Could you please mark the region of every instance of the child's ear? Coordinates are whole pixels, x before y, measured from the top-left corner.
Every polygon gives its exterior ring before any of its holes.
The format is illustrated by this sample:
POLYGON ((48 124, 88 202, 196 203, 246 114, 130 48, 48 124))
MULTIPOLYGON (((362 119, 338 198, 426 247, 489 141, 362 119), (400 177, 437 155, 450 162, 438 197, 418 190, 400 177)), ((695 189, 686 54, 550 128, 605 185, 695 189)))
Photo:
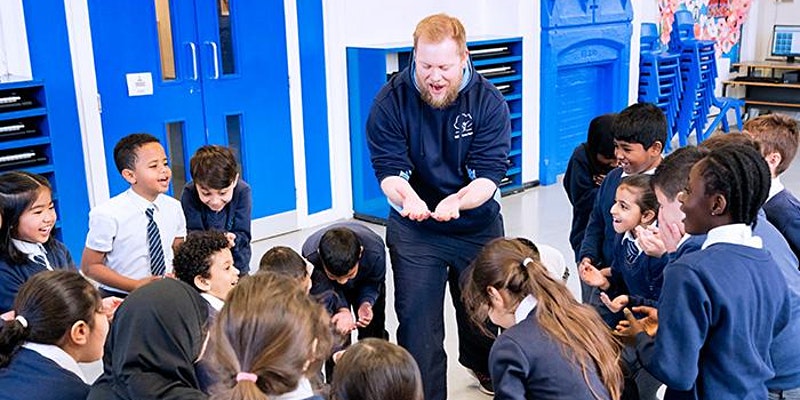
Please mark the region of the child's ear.
POLYGON ((655 220, 657 215, 656 214, 654 210, 647 210, 642 213, 640 223, 643 224, 650 224, 655 220))
POLYGON ((711 210, 711 216, 718 216, 722 215, 727 212, 727 199, 720 194, 715 194, 712 199, 711 210))
POLYGON ((663 151, 663 143, 660 141, 656 141, 648 148, 648 152, 652 154, 650 155, 656 156, 660 155, 663 151))
POLYGON ((768 154, 764 157, 771 171, 775 171, 782 160, 782 155, 778 152, 773 152, 768 154))
POLYGON ((211 289, 210 282, 205 278, 199 275, 195 275, 194 282, 195 286, 203 292, 207 292, 211 289))
POLYGON ((128 183, 132 185, 136 183, 136 181, 135 172, 130 169, 126 168, 122 170, 121 174, 122 176, 128 183))
POLYGON ((70 341, 76 345, 81 346, 86 344, 90 335, 90 329, 87 323, 83 320, 79 320, 73 324, 69 332, 69 337, 70 341))

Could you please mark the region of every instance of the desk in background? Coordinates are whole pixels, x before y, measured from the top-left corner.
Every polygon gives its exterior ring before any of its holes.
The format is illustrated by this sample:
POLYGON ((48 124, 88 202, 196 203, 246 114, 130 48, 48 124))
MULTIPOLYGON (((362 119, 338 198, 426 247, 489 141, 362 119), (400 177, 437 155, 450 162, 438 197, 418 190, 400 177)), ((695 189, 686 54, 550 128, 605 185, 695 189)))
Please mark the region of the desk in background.
MULTIPOLYGON (((746 111, 751 107, 789 111, 800 111, 800 83, 775 83, 740 80, 725 80, 723 84, 723 95, 727 97, 727 90, 729 86, 743 86, 745 90, 745 107, 746 111)), ((745 72, 746 76, 754 76, 756 70, 762 71, 762 74, 756 76, 766 76, 776 78, 781 78, 784 72, 800 70, 800 63, 792 63, 762 61, 758 62, 744 62, 731 64, 733 67, 745 72)))

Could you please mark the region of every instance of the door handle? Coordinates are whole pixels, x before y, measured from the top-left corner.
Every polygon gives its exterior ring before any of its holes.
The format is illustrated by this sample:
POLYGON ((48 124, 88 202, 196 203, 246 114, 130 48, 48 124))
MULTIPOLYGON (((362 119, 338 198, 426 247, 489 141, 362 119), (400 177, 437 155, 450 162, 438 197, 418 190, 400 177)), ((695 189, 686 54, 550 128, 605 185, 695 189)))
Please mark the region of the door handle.
POLYGON ((214 75, 211 79, 218 79, 219 77, 219 67, 218 48, 217 44, 213 41, 206 41, 203 43, 209 46, 210 46, 212 50, 213 60, 214 71, 214 75))
POLYGON ((197 82, 198 76, 197 50, 195 43, 191 42, 188 42, 188 45, 191 51, 192 55, 192 62, 193 80, 197 82))

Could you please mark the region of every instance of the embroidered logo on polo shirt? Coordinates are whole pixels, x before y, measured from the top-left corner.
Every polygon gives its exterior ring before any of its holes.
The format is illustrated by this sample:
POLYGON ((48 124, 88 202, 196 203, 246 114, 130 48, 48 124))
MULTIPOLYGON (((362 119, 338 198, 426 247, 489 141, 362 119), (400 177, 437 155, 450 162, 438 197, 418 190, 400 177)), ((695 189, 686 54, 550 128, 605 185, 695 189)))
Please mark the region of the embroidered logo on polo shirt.
POLYGON ((453 126, 455 129, 454 135, 454 139, 459 139, 463 137, 471 136, 474 132, 473 131, 473 119, 470 113, 461 113, 457 116, 453 126))

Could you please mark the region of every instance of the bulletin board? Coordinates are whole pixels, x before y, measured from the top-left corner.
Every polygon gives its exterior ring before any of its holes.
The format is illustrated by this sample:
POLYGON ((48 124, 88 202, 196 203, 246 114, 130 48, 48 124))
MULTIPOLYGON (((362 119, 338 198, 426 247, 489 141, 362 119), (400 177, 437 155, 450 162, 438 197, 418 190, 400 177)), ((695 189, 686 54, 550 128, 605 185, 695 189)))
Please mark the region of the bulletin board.
POLYGON ((742 27, 747 18, 752 0, 659 0, 660 21, 659 22, 662 42, 668 44, 675 12, 679 10, 689 10, 695 18, 695 38, 702 40, 714 40, 716 44, 716 49, 719 56, 730 58, 732 62, 737 62, 739 58, 742 27))

